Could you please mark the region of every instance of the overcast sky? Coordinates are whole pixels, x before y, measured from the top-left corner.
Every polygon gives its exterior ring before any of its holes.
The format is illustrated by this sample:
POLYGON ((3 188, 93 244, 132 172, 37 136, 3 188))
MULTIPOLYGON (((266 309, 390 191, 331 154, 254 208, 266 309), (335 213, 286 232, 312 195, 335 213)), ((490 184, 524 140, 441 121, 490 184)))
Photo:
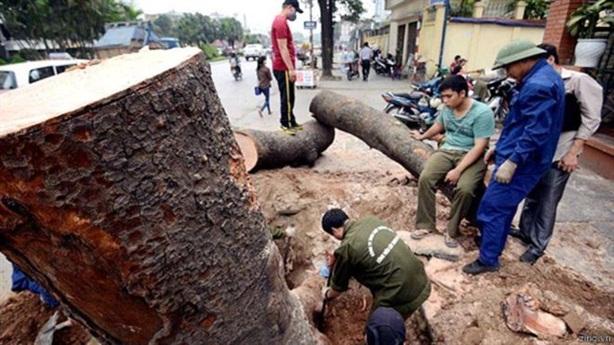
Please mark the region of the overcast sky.
MULTIPOLYGON (((218 13, 222 15, 234 17, 243 23, 245 18, 248 28, 255 33, 259 33, 268 34, 273 19, 281 10, 282 0, 169 0, 132 0, 134 6, 140 9, 147 14, 158 14, 172 11, 179 12, 199 12, 206 15, 214 13, 218 13)), ((303 30, 303 21, 309 20, 309 12, 307 8, 304 8, 305 12, 291 25, 291 29, 295 32, 303 30)), ((363 5, 366 9, 369 16, 373 16, 374 6, 372 0, 363 0, 363 5)), ((314 20, 319 20, 319 9, 315 0, 313 10, 314 20)))

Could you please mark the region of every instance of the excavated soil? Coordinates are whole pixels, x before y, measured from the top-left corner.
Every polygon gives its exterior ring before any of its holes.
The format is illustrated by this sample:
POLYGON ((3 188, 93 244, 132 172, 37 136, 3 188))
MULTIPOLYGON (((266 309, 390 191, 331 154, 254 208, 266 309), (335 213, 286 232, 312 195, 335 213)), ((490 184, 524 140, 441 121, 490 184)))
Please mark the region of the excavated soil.
MULTIPOLYGON (((539 339, 534 335, 514 333, 507 328, 501 310, 501 303, 507 295, 531 281, 539 289, 543 309, 561 317, 573 310, 587 323, 580 335, 614 337, 614 296, 546 256, 532 267, 518 262, 517 258, 524 249, 517 241, 509 241, 503 257, 501 271, 477 277, 470 277, 461 273, 462 266, 476 258, 477 249, 471 237, 461 240, 465 252, 457 263, 434 258, 421 257, 433 284, 433 292, 422 312, 416 313, 407 320, 407 345, 441 344, 507 344, 536 345, 583 344, 578 334, 569 333, 561 339, 539 339)), ((299 286, 309 271, 317 271, 324 262, 324 253, 333 251, 338 243, 320 229, 321 214, 331 207, 343 207, 353 218, 372 214, 378 216, 397 230, 411 231, 414 227, 417 195, 416 180, 404 174, 396 175, 385 172, 333 172, 302 168, 286 168, 281 170, 257 172, 251 176, 261 208, 270 226, 288 227, 292 225, 297 229, 294 237, 276 241, 284 258, 287 282, 290 288, 299 286)), ((336 345, 364 345, 364 328, 371 306, 370 291, 353 281, 349 291, 327 306, 322 332, 336 345)), ((31 344, 40 328, 52 313, 33 295, 22 293, 12 296, 0 304, 0 344, 31 344)), ((71 345, 86 344, 90 337, 79 325, 57 332, 54 344, 71 345)), ((438 195, 438 229, 445 229, 450 203, 442 195, 438 195)), ((468 227, 463 233, 473 234, 475 230, 468 227)))

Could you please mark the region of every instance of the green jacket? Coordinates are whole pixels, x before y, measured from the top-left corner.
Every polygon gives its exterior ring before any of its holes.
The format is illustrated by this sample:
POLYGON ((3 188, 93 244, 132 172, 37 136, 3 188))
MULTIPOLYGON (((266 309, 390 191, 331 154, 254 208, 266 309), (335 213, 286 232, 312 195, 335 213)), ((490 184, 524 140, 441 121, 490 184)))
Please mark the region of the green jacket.
POLYGON ((422 263, 413 253, 409 247, 382 221, 374 217, 367 217, 351 222, 347 225, 341 245, 335 252, 336 259, 330 282, 331 287, 335 290, 341 292, 347 290, 350 278, 354 277, 357 281, 368 288, 373 295, 373 310, 380 306, 394 308, 406 318, 417 309, 430 296, 430 284, 422 263))

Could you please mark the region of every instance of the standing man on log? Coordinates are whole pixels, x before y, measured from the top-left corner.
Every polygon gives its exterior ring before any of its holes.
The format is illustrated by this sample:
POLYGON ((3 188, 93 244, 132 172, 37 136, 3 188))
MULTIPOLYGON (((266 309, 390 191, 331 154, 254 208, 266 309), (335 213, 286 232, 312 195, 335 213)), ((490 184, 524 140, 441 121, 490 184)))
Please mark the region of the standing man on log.
POLYGON ((546 60, 546 51, 529 41, 520 40, 509 43, 498 52, 494 69, 505 68, 508 75, 517 81, 518 85, 510 103, 510 111, 498 142, 485 156, 485 162, 489 162, 494 156, 495 165, 494 178, 490 183, 481 202, 478 212, 477 219, 481 233, 480 258, 462 268, 464 272, 473 275, 499 270, 499 257, 504 249, 508 233, 519 203, 525 198, 551 166, 559 138, 563 122, 565 90, 561 77, 546 60))
POLYGON ((521 216, 519 229, 514 228, 510 230, 510 235, 519 238, 528 245, 526 252, 520 257, 520 261, 533 264, 543 255, 553 233, 558 204, 562 197, 570 174, 578 168, 578 156, 582 153, 585 141, 598 130, 601 120, 601 109, 603 102, 603 94, 602 87, 591 77, 584 73, 568 70, 559 66, 559 59, 556 47, 549 44, 540 44, 539 47, 547 51, 549 63, 560 73, 565 85, 565 113, 562 132, 556 150, 551 167, 543 176, 526 198, 521 216))
POLYGON ((325 232, 342 242, 328 263, 333 270, 329 280, 330 284, 323 292, 324 301, 335 299, 348 288, 350 278, 354 277, 357 281, 368 288, 373 296, 372 312, 381 307, 391 308, 397 311, 405 320, 425 302, 430 294, 431 286, 421 261, 416 257, 408 246, 382 221, 374 217, 367 217, 356 220, 350 220, 347 214, 341 209, 331 209, 325 213, 322 219, 322 227, 325 232))
POLYGON ((282 11, 273 21, 271 32, 271 37, 273 52, 273 71, 279 87, 280 92, 281 116, 281 130, 290 135, 295 135, 297 130, 303 129, 296 121, 293 110, 295 99, 296 63, 296 51, 293 40, 292 34, 287 22, 288 20, 293 21, 297 19, 297 13, 303 13, 297 0, 284 0, 282 7, 282 11))
POLYGON ((460 223, 468 214, 475 196, 475 191, 483 180, 486 169, 486 165, 482 158, 488 146, 490 136, 494 134, 495 128, 494 116, 492 110, 485 104, 468 97, 468 87, 466 79, 458 74, 447 78, 442 83, 440 89, 442 99, 446 105, 433 126, 425 134, 414 136, 418 140, 428 139, 445 132, 446 138, 444 144, 427 161, 419 178, 418 203, 416 222, 416 229, 411 236, 414 240, 420 240, 436 229, 436 203, 435 194, 437 184, 443 181, 455 186, 450 217, 444 239, 447 246, 451 248, 458 247, 457 237, 459 233, 458 228, 460 223))

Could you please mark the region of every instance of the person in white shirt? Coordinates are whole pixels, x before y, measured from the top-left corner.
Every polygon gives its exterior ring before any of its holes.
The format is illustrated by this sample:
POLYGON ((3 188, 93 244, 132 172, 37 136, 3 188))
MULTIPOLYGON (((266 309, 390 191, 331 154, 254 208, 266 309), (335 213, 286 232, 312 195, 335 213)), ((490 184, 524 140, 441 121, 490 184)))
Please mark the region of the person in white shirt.
POLYGON ((369 74, 371 65, 371 61, 373 57, 373 50, 369 47, 369 43, 365 42, 362 49, 361 49, 359 53, 359 57, 361 61, 363 78, 364 81, 367 81, 368 79, 369 74))

